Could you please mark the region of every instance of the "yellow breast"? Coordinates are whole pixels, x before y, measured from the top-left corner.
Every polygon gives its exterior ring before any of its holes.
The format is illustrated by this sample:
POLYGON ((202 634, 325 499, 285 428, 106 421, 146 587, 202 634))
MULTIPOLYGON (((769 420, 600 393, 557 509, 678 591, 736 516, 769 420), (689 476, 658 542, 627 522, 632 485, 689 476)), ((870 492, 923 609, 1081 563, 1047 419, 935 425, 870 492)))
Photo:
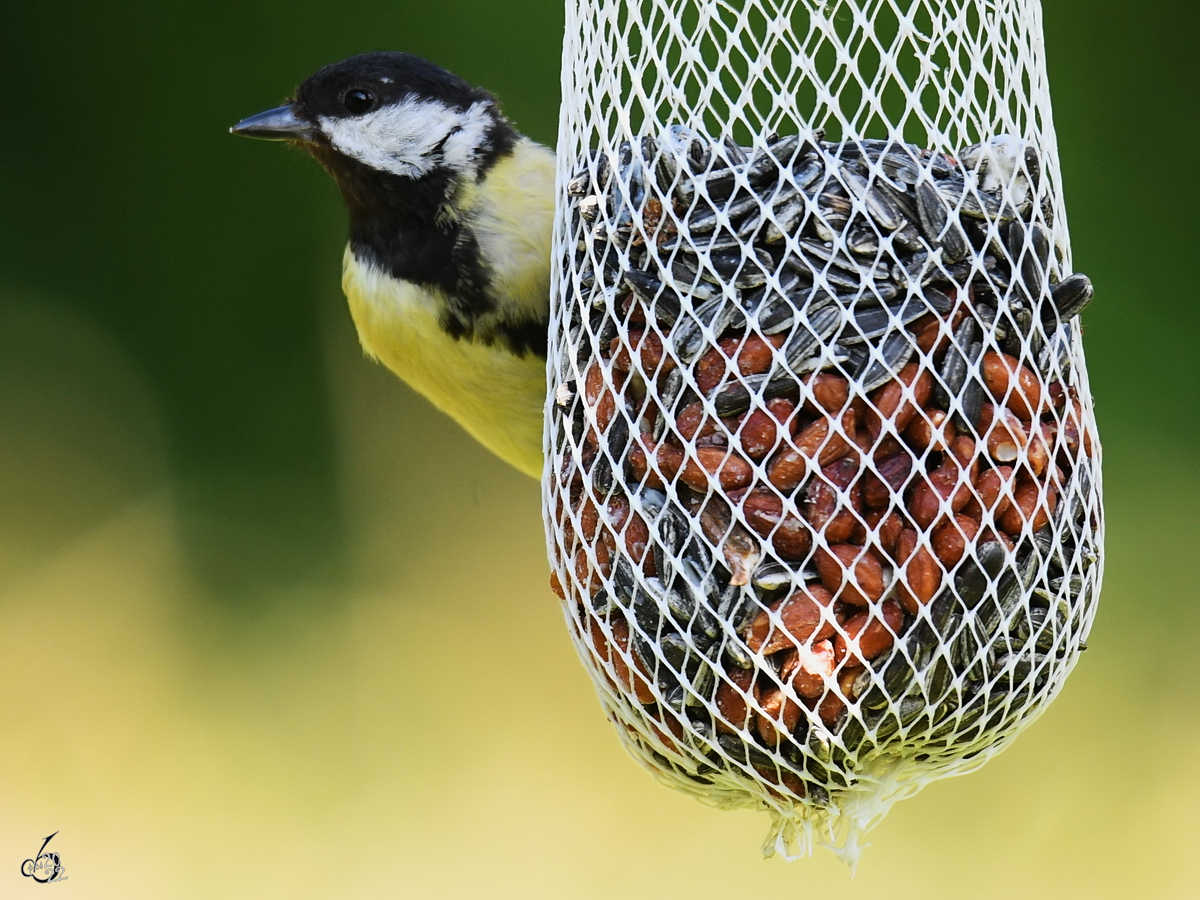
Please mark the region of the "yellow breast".
MULTIPOLYGON (((500 346, 453 339, 440 327, 438 299, 421 287, 395 278, 360 260, 347 248, 344 260, 343 286, 362 346, 369 356, 376 358, 450 416, 482 444, 525 473, 540 479, 542 467, 542 423, 546 392, 546 362, 532 353, 520 358, 500 346)), ((543 319, 548 304, 551 229, 553 214, 553 154, 530 141, 512 156, 496 164, 483 185, 472 189, 463 207, 486 258, 493 266, 493 289, 502 302, 543 319)))

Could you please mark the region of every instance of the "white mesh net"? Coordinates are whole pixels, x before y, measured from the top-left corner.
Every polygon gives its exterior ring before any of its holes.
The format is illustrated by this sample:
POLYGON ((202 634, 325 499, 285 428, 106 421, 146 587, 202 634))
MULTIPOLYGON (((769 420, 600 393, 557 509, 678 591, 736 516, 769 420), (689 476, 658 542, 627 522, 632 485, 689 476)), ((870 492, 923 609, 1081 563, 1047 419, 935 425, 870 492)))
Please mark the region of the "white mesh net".
POLYGON ((546 514, 555 578, 580 653, 628 749, 664 781, 722 808, 766 808, 774 818, 765 850, 796 857, 822 842, 853 863, 861 836, 903 795, 982 764, 1052 701, 1083 647, 1101 584, 1100 460, 1076 315, 1091 298, 1090 282, 1072 273, 1036 0, 851 0, 817 3, 580 0, 567 6, 547 445, 546 514))

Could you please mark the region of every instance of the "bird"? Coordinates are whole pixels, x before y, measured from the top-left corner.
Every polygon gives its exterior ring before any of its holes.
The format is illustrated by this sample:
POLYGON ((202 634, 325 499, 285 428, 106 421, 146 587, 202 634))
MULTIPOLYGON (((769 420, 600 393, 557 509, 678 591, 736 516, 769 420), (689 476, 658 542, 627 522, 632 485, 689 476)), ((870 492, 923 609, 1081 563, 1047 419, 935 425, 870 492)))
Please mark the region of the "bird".
POLYGON ((327 65, 305 80, 283 105, 245 118, 229 129, 235 135, 291 143, 311 155, 336 182, 349 216, 349 241, 344 253, 342 285, 362 348, 452 418, 489 450, 529 476, 541 477, 549 313, 551 237, 555 204, 555 153, 520 133, 501 111, 496 97, 421 57, 401 52, 372 52, 327 65))

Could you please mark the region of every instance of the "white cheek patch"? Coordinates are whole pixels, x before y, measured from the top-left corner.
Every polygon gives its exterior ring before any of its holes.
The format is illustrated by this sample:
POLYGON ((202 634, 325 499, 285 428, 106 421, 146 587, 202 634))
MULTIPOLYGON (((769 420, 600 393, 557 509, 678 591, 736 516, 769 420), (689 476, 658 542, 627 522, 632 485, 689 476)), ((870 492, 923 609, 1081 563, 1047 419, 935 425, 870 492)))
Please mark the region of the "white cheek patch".
POLYGON ((458 114, 458 130, 450 134, 445 141, 443 152, 445 164, 459 170, 472 169, 476 164, 476 154, 483 145, 485 135, 488 128, 493 122, 490 103, 479 102, 473 105, 464 112, 458 114))
POLYGON ((417 179, 438 165, 466 171, 474 166, 476 153, 491 122, 490 102, 478 102, 463 112, 433 100, 408 99, 361 116, 350 118, 319 117, 317 122, 336 150, 375 169, 417 179))

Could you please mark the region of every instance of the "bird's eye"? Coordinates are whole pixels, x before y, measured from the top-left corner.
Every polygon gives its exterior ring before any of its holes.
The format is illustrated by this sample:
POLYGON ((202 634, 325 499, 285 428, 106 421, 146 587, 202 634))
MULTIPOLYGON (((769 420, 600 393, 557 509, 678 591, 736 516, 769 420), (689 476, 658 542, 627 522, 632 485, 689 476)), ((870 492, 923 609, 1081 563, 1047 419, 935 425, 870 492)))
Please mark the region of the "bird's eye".
POLYGON ((361 89, 351 89, 343 96, 343 104, 347 111, 353 115, 360 115, 369 111, 375 103, 375 95, 369 91, 361 89))

